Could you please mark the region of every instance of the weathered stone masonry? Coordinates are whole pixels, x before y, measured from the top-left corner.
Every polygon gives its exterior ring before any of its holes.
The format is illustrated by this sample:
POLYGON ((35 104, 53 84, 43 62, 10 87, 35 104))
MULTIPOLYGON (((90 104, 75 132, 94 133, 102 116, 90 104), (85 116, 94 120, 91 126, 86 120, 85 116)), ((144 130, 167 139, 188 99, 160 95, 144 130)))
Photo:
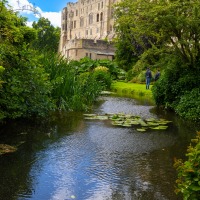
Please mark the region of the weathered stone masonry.
POLYGON ((63 56, 69 59, 79 60, 81 58, 87 56, 93 59, 101 59, 106 58, 112 60, 114 55, 115 50, 111 42, 114 36, 114 32, 113 25, 114 25, 113 10, 112 5, 121 0, 79 0, 75 3, 68 3, 66 7, 62 10, 61 30, 61 34, 59 50, 63 56))

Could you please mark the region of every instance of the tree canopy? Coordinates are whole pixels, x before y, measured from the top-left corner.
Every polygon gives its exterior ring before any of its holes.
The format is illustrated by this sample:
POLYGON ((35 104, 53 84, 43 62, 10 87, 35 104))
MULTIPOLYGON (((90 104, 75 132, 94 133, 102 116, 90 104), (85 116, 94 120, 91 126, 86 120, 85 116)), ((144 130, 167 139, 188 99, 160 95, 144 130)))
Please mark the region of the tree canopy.
POLYGON ((199 61, 200 51, 200 42, 199 44, 200 36, 200 11, 199 13, 200 5, 200 0, 194 0, 193 1, 187 0, 134 0, 125 0, 120 3, 116 5, 116 29, 118 37, 118 40, 125 39, 125 41, 129 43, 128 47, 130 51, 137 53, 138 46, 144 50, 144 51, 150 48, 155 50, 153 52, 159 51, 159 53, 174 54, 180 57, 188 66, 192 67, 196 67, 199 61))
POLYGON ((33 47, 39 50, 49 51, 53 52, 57 52, 58 50, 60 35, 60 28, 58 27, 55 28, 50 22, 48 19, 42 17, 42 18, 39 19, 38 22, 33 22, 33 28, 36 30, 37 34, 37 41, 36 39, 33 43, 33 47))

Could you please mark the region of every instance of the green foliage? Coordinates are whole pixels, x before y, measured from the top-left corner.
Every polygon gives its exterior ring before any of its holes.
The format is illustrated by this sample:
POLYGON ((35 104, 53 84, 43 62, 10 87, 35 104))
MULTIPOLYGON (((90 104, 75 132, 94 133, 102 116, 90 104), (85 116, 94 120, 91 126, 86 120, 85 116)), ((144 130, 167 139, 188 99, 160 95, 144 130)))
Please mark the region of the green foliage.
MULTIPOLYGON (((104 87, 109 87, 111 80, 109 73, 104 74, 97 72, 93 72, 94 68, 101 65, 100 62, 85 58, 80 61, 68 61, 56 54, 58 45, 59 35, 59 30, 52 27, 47 19, 42 18, 36 23, 34 23, 34 29, 25 26, 26 19, 18 16, 13 11, 6 8, 3 3, 0 15, 0 67, 1 75, 0 80, 0 119, 7 118, 13 118, 39 116, 43 116, 53 109, 70 110, 86 110, 91 106, 104 87), (35 38, 35 33, 37 33, 37 38, 35 38)), ((101 61, 110 72, 116 73, 116 66, 109 61, 101 61)))
POLYGON ((49 78, 53 88, 51 94, 52 99, 54 100, 58 109, 65 110, 85 110, 89 108, 99 94, 102 88, 98 82, 93 77, 91 72, 81 73, 77 67, 80 63, 72 61, 73 62, 69 62, 55 54, 51 54, 47 53, 42 56, 40 62, 43 64, 46 71, 49 75, 49 78))
POLYGON ((4 72, 1 77, 3 83, 0 92, 0 118, 16 118, 21 117, 40 116, 44 116, 48 111, 54 107, 54 105, 49 97, 51 90, 51 86, 48 77, 43 68, 38 65, 38 61, 34 51, 29 48, 29 43, 35 39, 35 31, 30 28, 25 26, 26 19, 22 17, 17 16, 13 11, 8 9, 3 4, 0 14, 0 27, 1 25, 0 34, 0 64, 5 68, 4 72))
MULTIPOLYGON (((181 1, 155 1, 147 0, 145 1, 141 0, 135 1, 129 0, 125 0, 116 5, 116 14, 117 18, 116 25, 117 33, 122 34, 123 26, 126 31, 128 26, 128 34, 132 38, 143 48, 144 52, 150 48, 154 48, 162 52, 170 52, 179 57, 187 64, 190 66, 197 66, 199 58, 200 52, 200 45, 198 41, 200 40, 200 35, 198 34, 200 31, 200 14, 198 11, 200 8, 200 4, 199 0, 189 1, 185 0, 181 1)), ((124 37, 125 43, 127 42, 126 37, 124 37)), ((130 42, 127 46, 133 45, 130 42)))
MULTIPOLYGON (((51 90, 51 86, 47 76, 43 69, 37 66, 37 60, 32 60, 32 51, 27 51, 27 49, 21 48, 19 53, 18 51, 18 56, 20 56, 20 60, 16 57, 14 66, 12 62, 7 67, 4 72, 2 78, 4 82, 0 91, 0 104, 1 112, 3 112, 5 118, 16 118, 21 117, 40 116, 44 116, 49 110, 53 108, 53 105, 49 96, 51 90)), ((10 55, 8 51, 6 55, 10 55)))
POLYGON ((196 88, 194 89, 193 89, 182 96, 181 96, 180 100, 178 104, 175 108, 175 111, 182 117, 186 119, 193 120, 197 120, 197 122, 200 118, 200 88, 196 88))
POLYGON ((93 73, 94 80, 98 82, 102 87, 105 91, 106 90, 110 89, 111 84, 112 80, 109 72, 102 70, 95 70, 93 73))
MULTIPOLYGON (((188 118, 190 114, 190 119, 192 119, 192 115, 193 116, 195 120, 198 115, 198 109, 195 116, 194 112, 186 107, 190 105, 189 101, 187 106, 187 104, 183 102, 185 102, 189 95, 184 96, 188 92, 192 91, 195 88, 199 88, 200 70, 200 69, 196 68, 190 68, 181 61, 181 59, 177 59, 174 55, 174 57, 170 56, 165 61, 165 65, 166 69, 162 72, 162 74, 160 78, 154 85, 152 89, 153 94, 155 101, 157 105, 163 105, 166 107, 174 109, 179 114, 183 117, 188 118), (183 114, 184 110, 188 110, 187 116, 183 114), (186 106, 184 109, 184 105, 186 106)), ((191 94, 194 98, 196 93, 192 93, 191 94)), ((198 98, 195 98, 195 99, 198 104, 198 98)))
MULTIPOLYGON (((141 0, 135 1, 129 0, 125 0, 116 5, 116 33, 118 34, 117 43, 118 47, 125 45, 124 49, 127 48, 136 55, 139 55, 139 61, 133 66, 133 70, 129 72, 129 80, 132 74, 135 76, 131 81, 133 82, 142 81, 142 72, 147 65, 151 68, 152 71, 157 68, 162 69, 161 78, 153 85, 153 95, 157 105, 163 105, 168 108, 171 108, 183 117, 196 120, 199 113, 198 109, 194 110, 188 92, 194 97, 197 102, 193 104, 197 106, 198 102, 198 94, 200 75, 200 42, 199 44, 200 36, 200 12, 197 11, 200 9, 200 0, 189 1, 185 0, 181 1, 161 1, 141 0), (139 68, 141 72, 137 73, 139 68), (192 91, 194 88, 198 88, 196 90, 192 91)), ((123 48, 116 50, 123 52, 123 48)), ((125 52, 121 54, 127 54, 125 52)))
POLYGON ((183 162, 184 161, 180 159, 175 161, 174 167, 177 169, 178 173, 178 178, 176 182, 177 183, 177 187, 175 191, 177 193, 182 193, 183 197, 184 200, 196 200, 200 199, 200 132, 197 132, 197 136, 196 139, 192 139, 192 142, 196 143, 195 144, 194 146, 190 145, 187 151, 189 152, 185 155, 188 157, 187 161, 183 162))
POLYGON ((88 72, 92 72, 96 67, 103 66, 108 68, 112 79, 114 80, 119 78, 123 75, 124 77, 124 70, 120 69, 116 63, 112 61, 106 59, 100 60, 93 60, 87 57, 83 57, 85 58, 80 59, 80 61, 71 61, 70 63, 74 66, 76 66, 77 71, 80 75, 80 73, 88 72))
POLYGON ((36 31, 37 35, 37 39, 32 42, 32 45, 36 50, 43 51, 57 52, 58 50, 60 35, 60 28, 56 28, 52 25, 48 19, 42 17, 42 18, 39 19, 38 22, 33 22, 33 29, 36 31))
POLYGON ((5 42, 3 43, 8 43, 16 46, 18 45, 20 46, 23 42, 28 43, 34 39, 35 39, 36 35, 35 31, 31 28, 25 26, 26 18, 20 17, 13 11, 6 8, 5 5, 2 5, 0 15, 0 39, 0 43, 5 42))

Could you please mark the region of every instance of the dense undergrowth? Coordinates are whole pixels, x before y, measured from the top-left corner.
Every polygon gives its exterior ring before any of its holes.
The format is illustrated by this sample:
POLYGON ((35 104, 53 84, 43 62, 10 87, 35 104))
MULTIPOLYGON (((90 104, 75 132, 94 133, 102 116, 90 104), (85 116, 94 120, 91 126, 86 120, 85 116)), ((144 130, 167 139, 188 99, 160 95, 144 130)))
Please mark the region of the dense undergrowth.
POLYGON ((180 159, 175 160, 175 162, 174 166, 177 170, 178 174, 178 178, 176 181, 177 184, 175 192, 178 194, 178 193, 182 193, 183 195, 183 199, 186 200, 196 200, 200 199, 200 132, 197 132, 197 136, 196 138, 191 140, 192 144, 188 147, 186 155, 188 159, 184 161, 180 159))
POLYGON ((115 63, 108 60, 94 61, 88 58, 84 58, 79 61, 73 61, 67 60, 57 54, 55 50, 59 40, 58 29, 53 27, 47 19, 42 18, 35 22, 33 28, 27 27, 25 18, 20 16, 6 5, 6 1, 2 1, 0 16, 0 74, 0 120, 46 116, 51 110, 86 110, 90 108, 95 100, 102 90, 110 89, 112 79, 117 79, 123 75, 123 70, 120 70, 115 63), (48 43, 51 43, 55 48, 48 47, 48 43), (41 31, 46 34, 42 39, 41 31), (45 38, 49 40, 44 42, 45 38))

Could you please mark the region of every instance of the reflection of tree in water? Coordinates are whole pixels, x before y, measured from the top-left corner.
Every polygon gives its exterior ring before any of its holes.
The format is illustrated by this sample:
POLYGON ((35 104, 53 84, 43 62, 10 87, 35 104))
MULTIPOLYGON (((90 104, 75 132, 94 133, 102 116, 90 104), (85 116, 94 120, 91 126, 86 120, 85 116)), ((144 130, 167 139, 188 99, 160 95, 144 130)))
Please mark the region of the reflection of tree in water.
POLYGON ((152 153, 143 155, 138 157, 136 160, 137 165, 134 165, 135 188, 136 193, 137 193, 143 197, 145 197, 149 199, 163 199, 178 200, 180 197, 179 198, 175 195, 174 190, 174 186, 176 178, 175 175, 175 170, 173 167, 173 157, 171 154, 170 150, 166 149, 162 149, 154 151, 152 153))
POLYGON ((0 190, 0 199, 9 200, 15 199, 20 196, 30 196, 34 193, 34 189, 37 184, 37 180, 35 180, 37 174, 30 173, 34 164, 36 164, 37 172, 35 169, 33 173, 40 173, 43 163, 39 162, 40 158, 40 152, 44 151, 48 146, 56 141, 63 136, 68 134, 73 129, 80 130, 84 129, 82 119, 82 115, 75 113, 71 113, 70 115, 66 113, 54 113, 50 118, 43 121, 32 121, 19 120, 0 127, 0 139, 1 143, 9 144, 14 146, 18 146, 18 150, 14 153, 7 154, 0 156, 0 183, 1 181, 0 190))

